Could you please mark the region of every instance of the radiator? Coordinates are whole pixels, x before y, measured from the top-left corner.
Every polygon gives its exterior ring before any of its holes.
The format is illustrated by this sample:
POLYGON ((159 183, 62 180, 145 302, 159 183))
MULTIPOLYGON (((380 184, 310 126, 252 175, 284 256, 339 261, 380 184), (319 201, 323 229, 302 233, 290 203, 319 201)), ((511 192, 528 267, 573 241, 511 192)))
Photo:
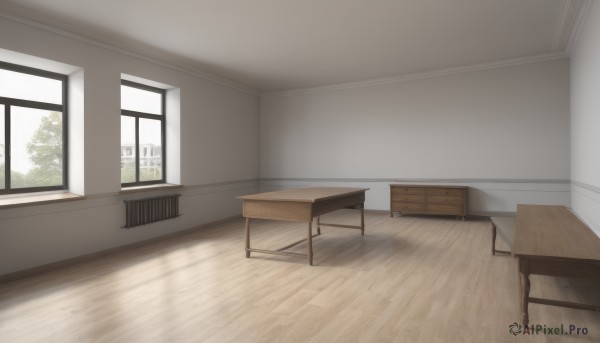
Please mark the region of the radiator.
POLYGON ((179 209, 179 198, 181 194, 173 194, 168 195, 139 199, 125 200, 126 208, 126 223, 124 228, 129 228, 161 221, 175 218, 180 216, 179 209))

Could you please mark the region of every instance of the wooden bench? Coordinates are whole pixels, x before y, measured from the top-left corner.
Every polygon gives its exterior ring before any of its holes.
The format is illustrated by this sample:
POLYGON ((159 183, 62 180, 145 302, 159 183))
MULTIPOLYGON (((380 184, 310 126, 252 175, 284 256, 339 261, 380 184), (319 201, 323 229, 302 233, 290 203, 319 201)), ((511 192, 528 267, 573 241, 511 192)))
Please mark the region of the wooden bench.
POLYGON ((532 303, 596 311, 600 312, 600 304, 586 304, 542 298, 530 297, 530 274, 559 277, 578 278, 600 282, 600 238, 570 210, 563 206, 535 205, 528 205, 518 204, 517 209, 516 230, 512 252, 517 259, 520 276, 521 311, 523 324, 527 325, 529 321, 528 305, 532 303))
POLYGON ((503 250, 496 250, 496 237, 498 233, 503 240, 512 248, 514 242, 516 227, 516 217, 511 216, 509 217, 490 217, 492 224, 492 254, 500 253, 502 254, 511 255, 511 251, 503 250))

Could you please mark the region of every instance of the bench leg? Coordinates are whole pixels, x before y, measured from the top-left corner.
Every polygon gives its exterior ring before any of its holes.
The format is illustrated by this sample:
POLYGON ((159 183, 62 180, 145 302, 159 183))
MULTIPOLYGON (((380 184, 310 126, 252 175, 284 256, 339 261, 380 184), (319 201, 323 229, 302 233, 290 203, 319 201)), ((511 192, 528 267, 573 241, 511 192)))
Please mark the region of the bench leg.
POLYGON ((245 227, 245 246, 246 258, 249 258, 251 253, 250 248, 250 218, 246 218, 245 227))
POLYGON ((312 235, 312 221, 308 223, 308 228, 307 243, 308 255, 307 253, 309 265, 313 266, 313 254, 312 235))
POLYGON ((496 234, 497 234, 495 225, 492 222, 492 255, 495 255, 496 249, 495 250, 496 234))
POLYGON ((512 254, 511 251, 503 250, 498 250, 495 248, 496 244, 497 230, 498 230, 496 226, 493 221, 491 222, 492 228, 492 243, 491 247, 492 251, 492 255, 496 255, 497 253, 499 254, 510 255, 512 254))
POLYGON ((319 234, 320 236, 321 232, 320 219, 320 216, 317 216, 317 234, 319 234))
POLYGON ((362 208, 360 209, 361 213, 361 235, 365 236, 364 235, 365 222, 364 219, 364 208, 362 208))

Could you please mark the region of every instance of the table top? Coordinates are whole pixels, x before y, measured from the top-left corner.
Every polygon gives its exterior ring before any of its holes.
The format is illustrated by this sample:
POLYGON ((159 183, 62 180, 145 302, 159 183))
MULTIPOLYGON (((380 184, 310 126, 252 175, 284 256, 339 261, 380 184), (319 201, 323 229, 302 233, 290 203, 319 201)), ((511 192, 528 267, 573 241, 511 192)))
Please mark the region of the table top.
POLYGON ((236 197, 239 199, 248 200, 277 201, 306 202, 313 203, 324 200, 358 193, 362 193, 370 189, 368 188, 353 188, 331 187, 312 187, 306 188, 287 189, 278 191, 261 193, 236 197))
POLYGON ((600 238, 570 210, 563 206, 539 205, 528 205, 518 204, 517 209, 517 227, 513 249, 513 255, 518 256, 564 258, 592 261, 600 260, 600 238))

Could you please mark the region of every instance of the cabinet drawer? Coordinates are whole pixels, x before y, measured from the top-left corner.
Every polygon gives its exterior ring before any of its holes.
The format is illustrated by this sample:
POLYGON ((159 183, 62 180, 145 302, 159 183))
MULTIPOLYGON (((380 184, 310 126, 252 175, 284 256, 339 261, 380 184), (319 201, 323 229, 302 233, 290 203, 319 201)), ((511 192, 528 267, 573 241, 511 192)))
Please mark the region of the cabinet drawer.
POLYGON ((460 196, 464 197, 465 193, 465 190, 463 189, 442 188, 441 188, 431 188, 427 189, 427 194, 430 195, 441 195, 456 196, 460 196))
POLYGON ((423 204, 425 199, 424 195, 399 194, 392 194, 391 197, 392 202, 396 202, 411 203, 423 204))
POLYGON ((394 186, 395 187, 391 187, 391 194, 425 194, 425 188, 414 187, 410 187, 394 186))
POLYGON ((431 204, 427 206, 427 212, 430 213, 442 214, 457 215, 464 215, 464 207, 462 206, 446 205, 435 205, 431 204))
POLYGON ((431 195, 427 197, 427 202, 428 204, 432 204, 453 205, 462 206, 464 202, 464 197, 451 196, 447 196, 431 195))
POLYGON ((392 202, 392 211, 397 211, 418 212, 425 212, 425 205, 423 204, 403 203, 399 202, 392 202))

